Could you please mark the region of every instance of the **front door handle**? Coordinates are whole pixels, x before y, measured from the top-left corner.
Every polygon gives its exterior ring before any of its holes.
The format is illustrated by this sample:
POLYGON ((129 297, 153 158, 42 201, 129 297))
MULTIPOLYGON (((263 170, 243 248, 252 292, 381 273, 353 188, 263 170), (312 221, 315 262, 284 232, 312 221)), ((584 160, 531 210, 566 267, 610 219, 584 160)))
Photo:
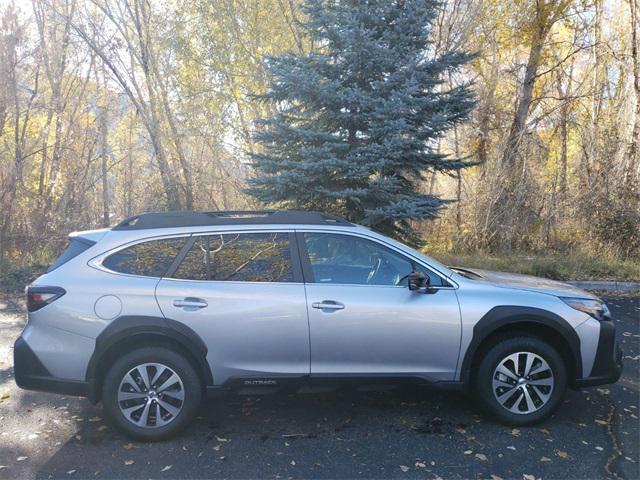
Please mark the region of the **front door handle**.
POLYGON ((207 307, 208 303, 204 300, 199 298, 188 297, 183 299, 177 299, 172 302, 175 307, 191 309, 198 309, 207 307))
POLYGON ((312 307, 317 309, 326 310, 341 310, 345 308, 345 304, 331 300, 325 300, 321 302, 316 302, 312 303, 312 307))

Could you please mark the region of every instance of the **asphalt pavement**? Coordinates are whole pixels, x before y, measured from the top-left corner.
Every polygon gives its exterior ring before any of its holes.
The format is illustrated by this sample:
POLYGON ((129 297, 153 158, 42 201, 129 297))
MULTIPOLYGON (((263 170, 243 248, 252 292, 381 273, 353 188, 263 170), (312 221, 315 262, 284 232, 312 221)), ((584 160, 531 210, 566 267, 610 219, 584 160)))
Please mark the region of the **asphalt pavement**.
POLYGON ((314 478, 472 478, 497 480, 511 478, 530 480, 541 478, 640 478, 640 432, 639 423, 640 297, 607 297, 617 326, 617 334, 624 350, 625 373, 617 384, 568 392, 564 405, 552 418, 537 426, 516 429, 496 423, 481 413, 470 396, 409 386, 386 391, 357 391, 346 389, 327 394, 276 394, 260 397, 226 396, 207 401, 200 416, 184 434, 170 441, 152 444, 133 442, 104 422, 102 410, 84 399, 18 390, 12 378, 12 346, 25 321, 18 304, 0 300, 0 478, 270 478, 281 479, 314 478))

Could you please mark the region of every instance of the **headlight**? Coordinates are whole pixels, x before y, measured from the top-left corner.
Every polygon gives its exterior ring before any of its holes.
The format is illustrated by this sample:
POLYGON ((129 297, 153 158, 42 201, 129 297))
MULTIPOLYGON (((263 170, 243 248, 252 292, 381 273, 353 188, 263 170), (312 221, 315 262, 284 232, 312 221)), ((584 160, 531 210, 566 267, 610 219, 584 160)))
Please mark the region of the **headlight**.
POLYGON ((561 300, 571 307, 587 314, 600 321, 606 320, 610 320, 610 312, 606 304, 600 300, 566 297, 560 297, 561 300))

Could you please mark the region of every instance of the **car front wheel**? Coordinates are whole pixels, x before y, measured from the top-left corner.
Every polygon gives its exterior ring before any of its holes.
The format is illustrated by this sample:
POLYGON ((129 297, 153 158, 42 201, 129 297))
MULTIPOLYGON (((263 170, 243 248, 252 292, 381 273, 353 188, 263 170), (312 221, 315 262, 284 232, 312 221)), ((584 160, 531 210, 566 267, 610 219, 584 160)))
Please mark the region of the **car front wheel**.
POLYGON ((198 411, 202 395, 202 389, 200 379, 193 367, 183 356, 169 349, 158 347, 147 347, 129 353, 115 362, 108 372, 104 382, 102 400, 106 414, 116 427, 128 435, 139 440, 148 441, 160 440, 171 437, 186 427, 198 411))
POLYGON ((501 340, 491 347, 481 359, 475 380, 475 385, 478 396, 487 411, 501 421, 513 425, 525 425, 539 422, 551 415, 560 405, 564 397, 567 381, 566 367, 562 358, 553 346, 536 337, 518 336, 501 340))

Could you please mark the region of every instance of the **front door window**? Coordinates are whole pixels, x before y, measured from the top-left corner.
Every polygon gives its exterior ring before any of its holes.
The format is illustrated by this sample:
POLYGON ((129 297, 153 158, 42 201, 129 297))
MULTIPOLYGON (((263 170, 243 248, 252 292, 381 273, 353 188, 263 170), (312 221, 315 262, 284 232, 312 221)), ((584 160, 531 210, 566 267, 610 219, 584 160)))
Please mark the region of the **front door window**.
MULTIPOLYGON (((305 243, 315 283, 364 285, 385 286, 407 286, 407 276, 417 268, 415 262, 389 248, 370 240, 355 236, 329 233, 309 233, 304 234, 305 243)), ((431 284, 440 285, 439 278, 434 275, 431 284)))

